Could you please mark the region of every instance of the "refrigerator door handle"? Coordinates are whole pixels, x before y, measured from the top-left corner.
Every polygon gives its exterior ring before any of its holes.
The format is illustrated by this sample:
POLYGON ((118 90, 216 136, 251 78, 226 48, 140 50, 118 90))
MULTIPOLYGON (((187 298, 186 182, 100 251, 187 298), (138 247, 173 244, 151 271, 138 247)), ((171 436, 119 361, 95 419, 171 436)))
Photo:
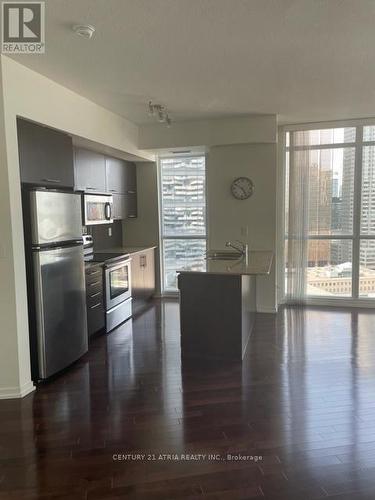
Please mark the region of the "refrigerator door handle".
POLYGON ((37 245, 33 245, 32 248, 33 251, 56 250, 70 247, 83 246, 83 240, 81 239, 78 239, 74 240, 70 240, 63 243, 65 244, 59 244, 53 245, 49 244, 37 245))

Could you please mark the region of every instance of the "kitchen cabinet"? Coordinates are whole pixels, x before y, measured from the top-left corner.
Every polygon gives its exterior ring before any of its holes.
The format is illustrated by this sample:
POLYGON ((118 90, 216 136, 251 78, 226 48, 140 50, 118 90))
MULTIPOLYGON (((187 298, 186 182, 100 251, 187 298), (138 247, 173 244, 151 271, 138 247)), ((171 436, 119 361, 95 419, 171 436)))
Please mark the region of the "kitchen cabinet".
POLYGON ((76 190, 81 190, 87 192, 107 192, 106 183, 106 170, 105 155, 81 148, 75 148, 74 155, 74 168, 75 180, 74 184, 76 190))
POLYGON ((86 265, 85 275, 86 279, 86 298, 87 316, 88 332, 89 336, 105 328, 105 314, 104 295, 103 272, 103 267, 100 265, 91 265, 86 265))
POLYGON ((113 194, 113 207, 112 211, 113 217, 114 220, 118 220, 125 219, 126 217, 126 202, 125 195, 114 193, 113 194))
POLYGON ((137 216, 137 194, 135 193, 130 193, 132 194, 128 194, 124 195, 125 200, 125 218, 136 218, 137 216))
POLYGON ((20 172, 21 182, 43 186, 56 187, 63 187, 74 188, 74 170, 72 138, 66 134, 22 119, 17 119, 17 125, 19 156, 20 172))
POLYGON ((136 195, 132 194, 128 195, 128 194, 123 195, 123 194, 112 193, 113 199, 113 216, 114 220, 119 220, 129 218, 133 218, 137 217, 137 202, 136 195))
POLYGON ((106 181, 107 191, 111 193, 117 193, 122 194, 126 193, 125 174, 125 161, 120 159, 110 157, 106 157, 106 181))
POLYGON ((125 184, 127 191, 125 191, 129 194, 136 194, 137 188, 136 170, 136 166, 134 163, 128 162, 127 163, 125 170, 125 184))
POLYGON ((136 166, 132 163, 122 160, 110 157, 106 157, 106 187, 107 191, 113 194, 113 214, 115 220, 137 217, 137 203, 136 166))
POLYGON ((107 191, 112 193, 127 194, 136 194, 136 167, 134 163, 119 159, 110 157, 106 157, 106 181, 107 191))
POLYGON ((151 248, 131 255, 131 269, 132 291, 132 300, 133 315, 142 310, 155 293, 155 249, 151 248))

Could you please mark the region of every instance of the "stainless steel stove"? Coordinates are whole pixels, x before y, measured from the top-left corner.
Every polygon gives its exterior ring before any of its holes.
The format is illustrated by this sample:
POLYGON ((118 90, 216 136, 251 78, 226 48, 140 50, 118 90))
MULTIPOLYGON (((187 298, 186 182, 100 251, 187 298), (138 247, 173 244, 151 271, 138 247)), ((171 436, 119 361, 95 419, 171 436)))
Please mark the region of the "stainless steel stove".
POLYGON ((128 319, 132 316, 131 297, 131 259, 129 254, 124 253, 112 252, 94 253, 92 236, 88 235, 84 235, 84 258, 86 263, 103 263, 104 273, 105 304, 106 316, 106 331, 109 332, 120 324, 128 319))

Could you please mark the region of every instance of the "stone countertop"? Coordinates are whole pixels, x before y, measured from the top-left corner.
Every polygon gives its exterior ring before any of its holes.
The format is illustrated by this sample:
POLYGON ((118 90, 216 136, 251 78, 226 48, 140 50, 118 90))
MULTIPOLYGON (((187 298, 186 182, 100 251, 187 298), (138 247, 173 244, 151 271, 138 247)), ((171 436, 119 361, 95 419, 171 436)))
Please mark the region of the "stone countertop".
POLYGON ((149 245, 151 246, 135 246, 129 247, 131 246, 112 247, 105 249, 95 251, 95 253, 121 253, 128 254, 130 255, 157 248, 157 246, 153 245, 149 245))
POLYGON ((192 273, 199 274, 197 273, 215 274, 238 275, 266 275, 270 274, 274 254, 270 251, 250 251, 247 266, 243 257, 237 260, 205 260, 205 268, 200 270, 191 270, 187 268, 178 269, 176 273, 192 273))

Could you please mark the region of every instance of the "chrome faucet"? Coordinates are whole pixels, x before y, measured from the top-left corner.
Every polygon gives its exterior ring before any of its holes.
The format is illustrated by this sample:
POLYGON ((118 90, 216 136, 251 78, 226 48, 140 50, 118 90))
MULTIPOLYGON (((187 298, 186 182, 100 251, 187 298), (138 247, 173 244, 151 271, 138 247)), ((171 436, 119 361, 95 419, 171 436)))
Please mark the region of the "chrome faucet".
POLYGON ((239 244, 240 246, 235 245, 235 244, 230 241, 226 241, 226 247, 230 247, 234 249, 235 251, 239 252, 240 256, 245 258, 246 266, 248 263, 249 245, 238 240, 235 240, 235 243, 239 244))

